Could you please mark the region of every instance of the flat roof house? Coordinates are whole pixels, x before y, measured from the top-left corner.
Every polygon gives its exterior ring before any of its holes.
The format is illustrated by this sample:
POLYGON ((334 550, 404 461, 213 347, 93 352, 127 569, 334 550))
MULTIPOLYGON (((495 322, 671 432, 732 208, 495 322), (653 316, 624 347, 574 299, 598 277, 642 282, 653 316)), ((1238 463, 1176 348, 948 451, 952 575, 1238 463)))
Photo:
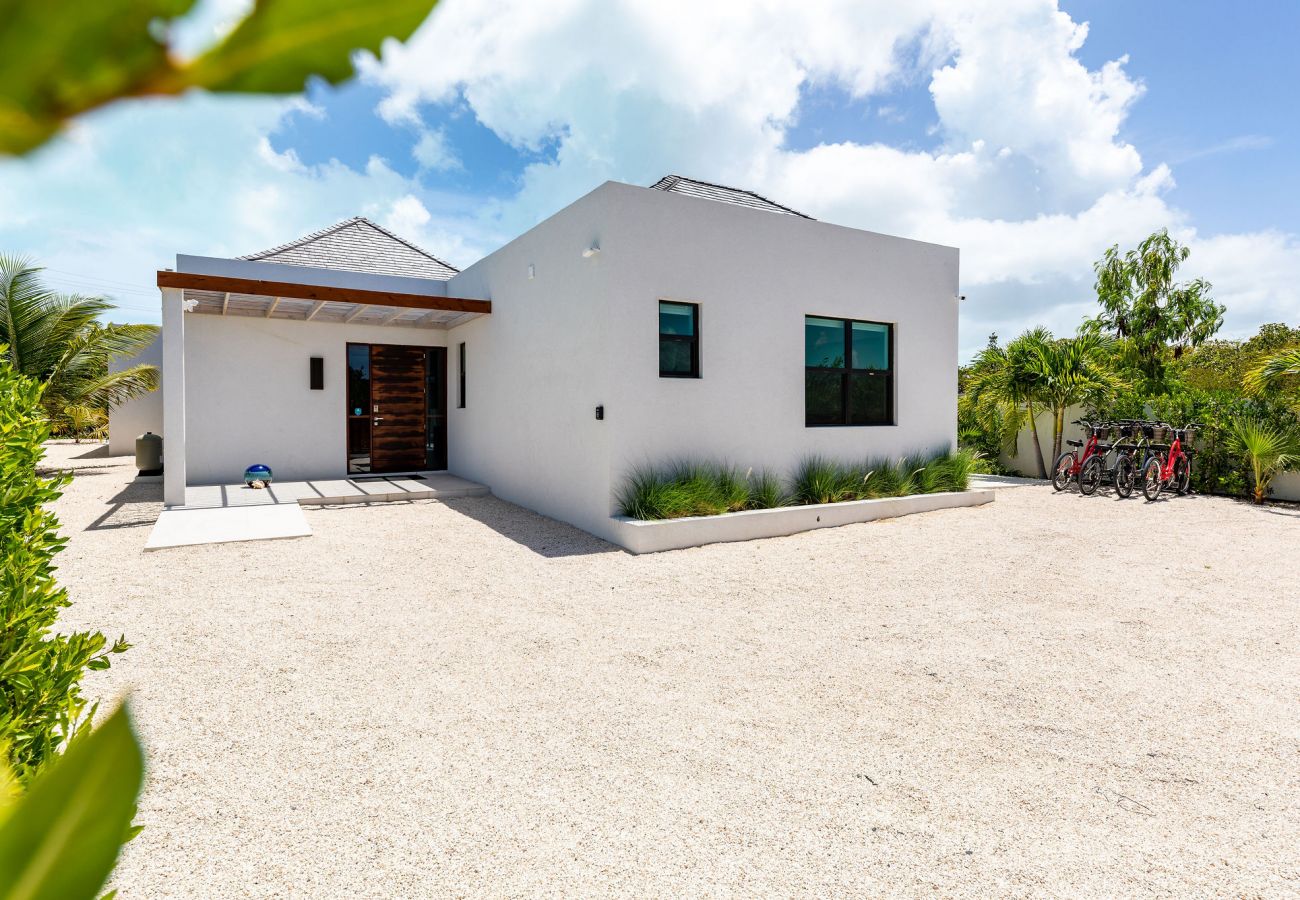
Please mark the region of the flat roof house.
POLYGON ((916 452, 955 444, 958 250, 820 222, 749 192, 671 176, 648 188, 608 181, 462 272, 364 218, 353 218, 285 245, 237 259, 178 255, 175 270, 162 271, 165 501, 181 506, 186 486, 238 482, 249 463, 270 464, 278 481, 442 469, 487 485, 501 498, 616 541, 616 493, 634 467, 683 458, 710 458, 788 473, 809 453, 848 459, 916 452))

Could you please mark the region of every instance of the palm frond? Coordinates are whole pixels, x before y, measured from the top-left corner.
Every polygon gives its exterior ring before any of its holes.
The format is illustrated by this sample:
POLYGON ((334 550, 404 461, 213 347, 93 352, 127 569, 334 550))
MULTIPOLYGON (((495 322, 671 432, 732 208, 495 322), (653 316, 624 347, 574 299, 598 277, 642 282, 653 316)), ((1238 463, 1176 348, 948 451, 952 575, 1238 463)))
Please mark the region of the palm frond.
POLYGON ((1260 393, 1274 386, 1285 376, 1300 375, 1300 347, 1283 349, 1273 354, 1245 376, 1244 383, 1246 389, 1252 393, 1260 393))
POLYGON ((158 387, 158 373, 152 366, 137 366, 115 374, 108 371, 114 359, 134 357, 154 340, 159 329, 152 325, 102 325, 100 319, 115 308, 107 299, 54 292, 43 287, 39 270, 28 258, 0 254, 0 344, 8 345, 4 355, 19 372, 45 384, 42 402, 52 421, 63 421, 67 407, 108 408, 158 387))

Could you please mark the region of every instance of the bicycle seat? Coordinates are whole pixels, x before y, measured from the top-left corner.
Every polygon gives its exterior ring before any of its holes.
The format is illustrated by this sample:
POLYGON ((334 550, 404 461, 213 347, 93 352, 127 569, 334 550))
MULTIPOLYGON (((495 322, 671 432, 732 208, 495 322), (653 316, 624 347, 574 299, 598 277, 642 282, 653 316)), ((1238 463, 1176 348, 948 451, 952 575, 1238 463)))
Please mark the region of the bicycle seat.
POLYGON ((1082 441, 1078 440, 1067 439, 1066 442, 1067 445, 1073 447, 1080 448, 1084 445, 1082 441))

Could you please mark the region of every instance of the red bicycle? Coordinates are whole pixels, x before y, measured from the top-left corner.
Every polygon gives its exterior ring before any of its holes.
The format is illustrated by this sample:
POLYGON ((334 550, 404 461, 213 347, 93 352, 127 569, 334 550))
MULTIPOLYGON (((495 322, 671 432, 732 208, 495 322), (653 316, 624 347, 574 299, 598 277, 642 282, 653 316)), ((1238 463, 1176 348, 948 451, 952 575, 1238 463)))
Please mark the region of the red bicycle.
POLYGON ((1052 484, 1057 492, 1064 490, 1072 480, 1078 479, 1081 494, 1090 495, 1096 492, 1102 481, 1104 469, 1103 460, 1110 447, 1099 442, 1104 438, 1109 437, 1111 425, 1077 420, 1073 423, 1083 426, 1088 432, 1087 441, 1067 440, 1067 445, 1082 449, 1081 455, 1074 450, 1067 450, 1058 457, 1053 467, 1052 484))
MULTIPOLYGON (((1143 493, 1148 501, 1155 501, 1165 487, 1173 486, 1178 494, 1183 495, 1190 491, 1191 459, 1184 447, 1190 448, 1192 430, 1203 426, 1197 423, 1189 423, 1180 429, 1173 429, 1173 441, 1167 451, 1149 459, 1143 469, 1143 493)), ((1160 422, 1160 427, 1168 429, 1172 426, 1160 422)))

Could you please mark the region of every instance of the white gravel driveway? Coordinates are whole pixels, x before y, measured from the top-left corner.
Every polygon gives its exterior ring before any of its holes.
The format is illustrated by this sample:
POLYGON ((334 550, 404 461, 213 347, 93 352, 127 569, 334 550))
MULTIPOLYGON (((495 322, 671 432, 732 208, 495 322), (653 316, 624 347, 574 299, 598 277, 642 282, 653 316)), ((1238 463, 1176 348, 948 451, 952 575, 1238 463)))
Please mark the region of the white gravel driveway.
POLYGON ((105 698, 131 690, 150 770, 139 818, 147 828, 125 853, 116 881, 124 897, 729 896, 921 895, 930 896, 1280 896, 1300 893, 1300 512, 1195 496, 1158 502, 1053 495, 1047 487, 1005 489, 994 504, 762 541, 637 557, 492 498, 308 510, 313 538, 141 553, 159 492, 155 486, 126 487, 130 467, 92 458, 57 507, 71 541, 60 568, 74 599, 67 623, 125 633, 136 646, 88 686, 105 698))

